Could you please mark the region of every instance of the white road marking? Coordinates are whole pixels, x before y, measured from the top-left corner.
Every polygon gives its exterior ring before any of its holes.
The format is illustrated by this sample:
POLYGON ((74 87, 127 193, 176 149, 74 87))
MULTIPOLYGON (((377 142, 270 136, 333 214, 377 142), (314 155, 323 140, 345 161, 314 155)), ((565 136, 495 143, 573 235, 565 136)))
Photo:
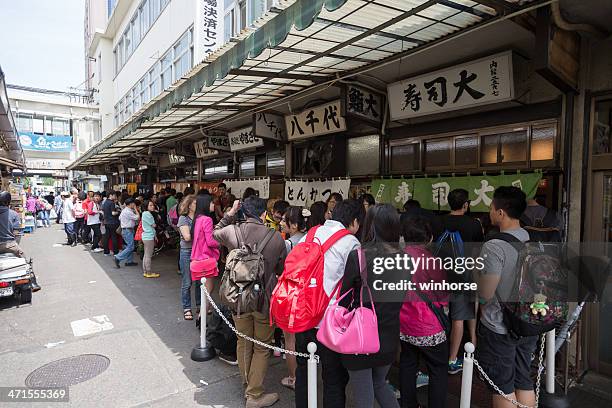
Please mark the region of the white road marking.
POLYGON ((209 384, 203 380, 200 380, 200 383, 204 385, 208 386, 209 384))
POLYGON ((54 249, 56 247, 61 247, 64 245, 62 244, 53 244, 54 249))
POLYGON ((74 321, 72 321, 71 324, 72 330, 75 337, 79 337, 113 329, 114 327, 106 315, 93 316, 95 317, 74 321))
POLYGON ((97 282, 94 280, 90 281, 89 280, 88 284, 92 284, 97 282))
POLYGON ((45 347, 48 348, 52 348, 65 343, 65 342, 63 339, 62 341, 56 342, 51 342, 46 344, 45 347))

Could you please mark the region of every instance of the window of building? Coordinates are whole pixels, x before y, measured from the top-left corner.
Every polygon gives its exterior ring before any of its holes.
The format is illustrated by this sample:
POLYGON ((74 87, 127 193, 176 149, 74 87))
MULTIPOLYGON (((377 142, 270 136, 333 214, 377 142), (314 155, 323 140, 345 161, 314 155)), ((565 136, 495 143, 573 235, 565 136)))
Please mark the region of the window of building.
POLYGON ((420 142, 411 142, 403 144, 392 144, 390 147, 390 172, 395 173, 414 172, 420 170, 420 142))
POLYGON ((44 120, 44 133, 50 135, 54 134, 53 133, 52 124, 52 118, 50 117, 45 117, 44 120))
POLYGON ((173 80, 175 81, 179 79, 185 73, 190 69, 191 65, 191 46, 190 42, 191 34, 191 30, 189 30, 177 43, 173 48, 173 53, 174 57, 173 64, 173 69, 174 73, 173 80))
POLYGON ((149 3, 148 5, 149 0, 144 0, 141 5, 139 11, 140 27, 141 33, 141 37, 144 37, 149 28, 149 16, 150 18, 149 9, 149 3))
POLYGON ((478 167, 478 135, 471 135, 469 136, 459 136, 454 138, 454 168, 469 167, 473 168, 478 167))
POLYGON ((126 120, 130 117, 133 112, 132 109, 132 103, 131 92, 128 92, 128 93, 125 99, 125 116, 126 120))
POLYGON ((148 96, 149 94, 149 87, 147 81, 148 73, 140 82, 140 100, 142 105, 145 105, 149 100, 148 96))
POLYGON ((23 132, 33 132, 33 115, 29 114, 21 114, 17 115, 17 127, 18 131, 23 132))
POLYGON ((161 59, 161 89, 164 90, 170 86, 172 82, 172 53, 171 51, 165 54, 161 59))
POLYGON ((99 53, 96 61, 97 67, 97 82, 100 83, 101 81, 102 63, 101 53, 99 53))
POLYGON ((70 135, 69 121, 66 119, 56 118, 52 118, 51 134, 56 135, 70 135))
POLYGON ((149 97, 152 99, 160 93, 160 81, 159 70, 160 68, 158 63, 156 63, 153 68, 149 72, 149 97))
POLYGON ((132 96, 133 112, 137 112, 140 108, 141 104, 140 97, 140 82, 138 82, 136 86, 132 89, 132 96))
POLYGON ((501 154, 501 163, 524 163, 527 161, 528 141, 528 127, 515 129, 512 131, 500 134, 501 154))
POLYGON ((114 108, 114 126, 117 127, 119 126, 120 122, 120 118, 119 107, 117 103, 114 108))
POLYGON ((357 137, 348 139, 347 144, 347 167, 348 175, 352 176, 363 175, 374 175, 379 173, 379 164, 380 160, 379 145, 380 139, 379 135, 371 135, 369 136, 357 137))
POLYGON ((451 156, 453 141, 451 138, 445 138, 443 139, 434 139, 425 141, 425 169, 429 170, 434 169, 448 168, 451 164, 451 156))
POLYGON ((236 35, 235 28, 235 12, 233 8, 232 8, 225 14, 224 19, 224 39, 227 43, 232 37, 236 35))
POLYGON ((601 100, 596 102, 595 107, 593 134, 593 147, 592 154, 596 155, 612 153, 612 134, 611 130, 612 126, 612 100, 601 100))
POLYGON ((141 39, 140 20, 138 16, 138 12, 137 12, 135 17, 134 18, 131 22, 132 38, 134 46, 134 50, 136 47, 139 43, 141 39))
POLYGON ((41 116, 34 116, 33 119, 33 132, 35 133, 44 134, 44 118, 41 116))
POLYGON ((239 2, 239 15, 240 21, 239 28, 240 26, 239 32, 241 32, 245 29, 246 29, 248 21, 247 20, 247 11, 246 0, 242 0, 244 1, 239 2))

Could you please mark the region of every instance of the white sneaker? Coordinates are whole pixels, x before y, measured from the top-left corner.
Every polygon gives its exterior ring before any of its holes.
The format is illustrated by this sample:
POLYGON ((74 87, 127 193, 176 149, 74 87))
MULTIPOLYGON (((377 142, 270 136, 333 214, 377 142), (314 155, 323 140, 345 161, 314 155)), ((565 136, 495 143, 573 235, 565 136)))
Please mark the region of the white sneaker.
POLYGON ((97 253, 105 251, 102 249, 104 248, 95 248, 97 249, 93 249, 92 252, 97 253))

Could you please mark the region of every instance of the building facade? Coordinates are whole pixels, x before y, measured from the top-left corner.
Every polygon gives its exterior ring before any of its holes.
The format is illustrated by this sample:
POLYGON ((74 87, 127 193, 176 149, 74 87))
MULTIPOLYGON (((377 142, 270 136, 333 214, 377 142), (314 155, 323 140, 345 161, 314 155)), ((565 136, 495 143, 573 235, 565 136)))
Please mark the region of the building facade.
POLYGON ((71 175, 66 169, 70 164, 101 139, 100 120, 97 107, 92 106, 88 96, 73 93, 23 87, 14 85, 8 85, 8 95, 20 142, 25 154, 25 161, 29 176, 51 177, 56 179, 56 188, 62 188, 70 185, 71 175))
POLYGON ((109 135, 142 108, 165 91, 207 56, 252 23, 276 3, 272 0, 110 0, 88 0, 86 4, 85 21, 85 62, 89 89, 93 90, 94 99, 100 110, 103 137, 109 135))

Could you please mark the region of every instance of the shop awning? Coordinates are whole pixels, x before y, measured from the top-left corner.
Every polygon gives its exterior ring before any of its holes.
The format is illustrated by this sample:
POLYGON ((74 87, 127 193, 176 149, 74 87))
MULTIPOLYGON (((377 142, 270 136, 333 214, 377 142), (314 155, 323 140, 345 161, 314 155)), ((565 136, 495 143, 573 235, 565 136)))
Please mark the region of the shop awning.
POLYGON ((25 168, 25 157, 20 143, 18 134, 9 104, 8 93, 7 95, 4 73, 0 67, 0 149, 3 149, 0 153, 0 163, 11 168, 25 168))
POLYGON ((285 103, 299 93, 314 91, 329 86, 340 79, 349 77, 467 32, 477 27, 522 13, 552 1, 485 0, 298 0, 294 1, 281 1, 280 8, 276 8, 257 21, 254 28, 250 28, 195 67, 187 75, 141 109, 109 136, 94 146, 72 165, 70 169, 100 165, 146 151, 148 147, 208 129, 223 129, 225 122, 240 115, 247 115, 285 103))

